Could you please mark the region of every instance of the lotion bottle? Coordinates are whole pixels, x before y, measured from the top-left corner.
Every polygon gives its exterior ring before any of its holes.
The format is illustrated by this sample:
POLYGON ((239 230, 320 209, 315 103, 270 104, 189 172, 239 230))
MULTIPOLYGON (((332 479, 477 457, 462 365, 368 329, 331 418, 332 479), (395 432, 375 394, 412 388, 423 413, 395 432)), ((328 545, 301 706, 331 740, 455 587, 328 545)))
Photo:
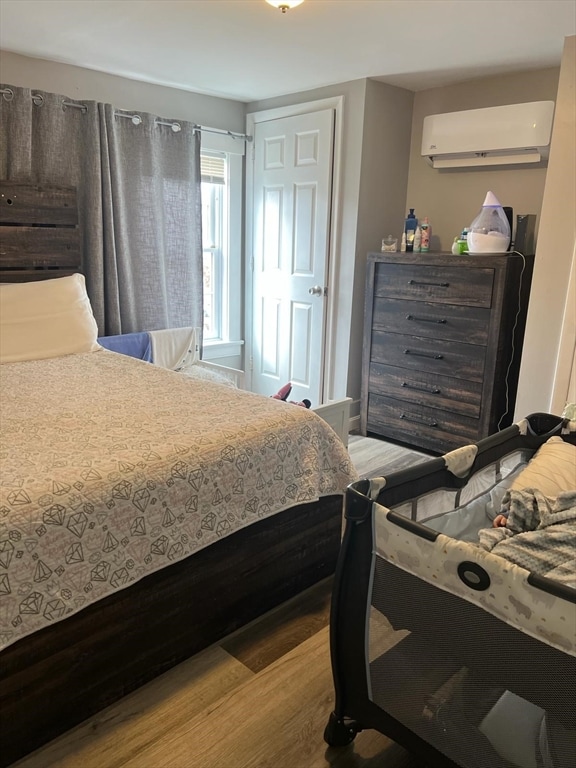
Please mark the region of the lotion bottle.
POLYGON ((406 238, 406 234, 404 231, 401 239, 400 252, 406 252, 407 248, 406 238))
POLYGON ((429 222, 428 217, 425 217, 421 225, 421 245, 420 250, 424 253, 429 252, 430 234, 430 226, 429 222))

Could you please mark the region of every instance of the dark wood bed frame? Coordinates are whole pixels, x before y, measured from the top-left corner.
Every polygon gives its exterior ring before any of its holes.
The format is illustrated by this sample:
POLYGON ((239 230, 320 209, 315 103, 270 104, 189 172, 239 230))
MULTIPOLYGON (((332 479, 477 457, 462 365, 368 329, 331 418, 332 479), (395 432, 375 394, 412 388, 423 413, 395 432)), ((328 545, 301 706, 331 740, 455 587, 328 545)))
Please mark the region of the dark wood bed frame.
POLYGON ((73 616, 13 644, 0 653, 0 765, 7 766, 153 678, 334 572, 340 541, 343 497, 331 496, 312 504, 296 507, 256 523, 143 580, 83 610, 73 616))
POLYGON ((81 270, 81 254, 76 188, 40 185, 0 180, 0 282, 21 282, 65 276, 81 270))
MULTIPOLYGON (((153 574, 58 623, 18 641, 0 653, 0 767, 9 765, 148 681, 334 572, 340 544, 343 497, 335 494, 257 522, 179 562, 153 574)), ((77 272, 81 262, 74 190, 62 188, 0 182, 0 281, 9 282, 49 278, 77 272)))

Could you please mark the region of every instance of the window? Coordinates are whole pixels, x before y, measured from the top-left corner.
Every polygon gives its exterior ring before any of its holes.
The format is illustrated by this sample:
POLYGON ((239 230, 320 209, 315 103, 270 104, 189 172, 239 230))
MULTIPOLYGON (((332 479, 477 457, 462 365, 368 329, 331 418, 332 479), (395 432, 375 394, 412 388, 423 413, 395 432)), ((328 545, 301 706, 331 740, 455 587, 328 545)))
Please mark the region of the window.
POLYGON ((203 358, 213 360, 236 357, 239 366, 243 343, 241 316, 243 305, 242 284, 242 196, 244 141, 216 134, 203 133, 201 151, 201 176, 204 276, 204 335, 203 358))
POLYGON ((225 292, 224 280, 228 230, 227 201, 228 197, 227 166, 225 155, 201 154, 201 175, 203 258, 204 292, 204 339, 223 339, 222 318, 223 296, 225 292))

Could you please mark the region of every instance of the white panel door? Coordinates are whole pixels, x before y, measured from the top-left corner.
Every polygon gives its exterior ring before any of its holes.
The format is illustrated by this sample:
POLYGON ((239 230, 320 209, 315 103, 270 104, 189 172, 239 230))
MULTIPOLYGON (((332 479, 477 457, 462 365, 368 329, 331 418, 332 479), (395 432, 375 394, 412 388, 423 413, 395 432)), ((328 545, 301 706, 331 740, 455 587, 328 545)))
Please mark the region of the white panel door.
POLYGON ((257 123, 254 132, 253 241, 252 391, 271 396, 288 381, 292 383, 291 400, 309 399, 314 407, 321 403, 324 344, 332 182, 334 110, 326 110, 257 123))

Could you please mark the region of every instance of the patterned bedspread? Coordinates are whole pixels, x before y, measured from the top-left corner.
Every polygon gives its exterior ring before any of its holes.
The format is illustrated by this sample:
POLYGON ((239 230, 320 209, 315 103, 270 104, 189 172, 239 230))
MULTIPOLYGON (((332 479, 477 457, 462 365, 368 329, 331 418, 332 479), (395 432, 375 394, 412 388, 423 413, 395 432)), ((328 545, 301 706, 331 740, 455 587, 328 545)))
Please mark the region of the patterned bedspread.
POLYGON ((576 589, 576 491, 560 493, 556 499, 549 499, 537 490, 527 489, 506 491, 502 503, 504 511, 508 512, 507 527, 481 530, 479 534, 480 545, 485 549, 510 561, 531 572, 547 577, 576 589))
POLYGON ((346 450, 332 429, 313 412, 276 400, 181 375, 107 350, 52 359, 0 366, 1 411, 0 416, 0 649, 32 632, 82 609, 91 603, 258 520, 298 504, 343 491, 357 477, 346 450))

